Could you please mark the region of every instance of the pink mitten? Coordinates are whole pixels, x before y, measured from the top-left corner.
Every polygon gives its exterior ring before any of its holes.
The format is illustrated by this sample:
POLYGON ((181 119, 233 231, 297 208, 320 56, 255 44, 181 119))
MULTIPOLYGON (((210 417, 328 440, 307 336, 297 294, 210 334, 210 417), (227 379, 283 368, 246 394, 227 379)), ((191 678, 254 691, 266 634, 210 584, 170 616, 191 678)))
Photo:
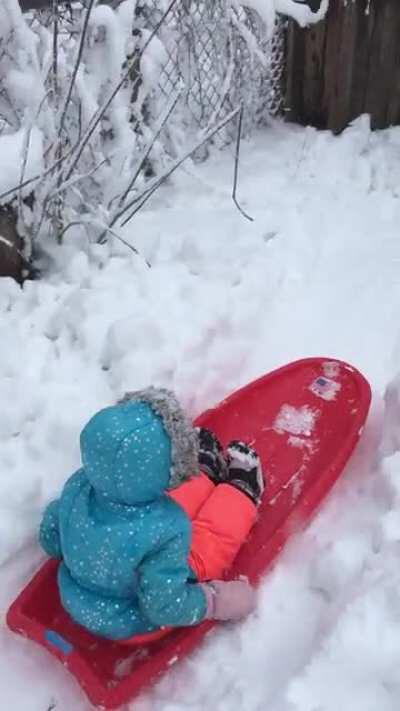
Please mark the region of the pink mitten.
POLYGON ((213 581, 201 584, 207 599, 207 618, 223 621, 237 621, 242 619, 252 612, 256 606, 256 594, 254 589, 246 580, 234 580, 232 581, 213 581))

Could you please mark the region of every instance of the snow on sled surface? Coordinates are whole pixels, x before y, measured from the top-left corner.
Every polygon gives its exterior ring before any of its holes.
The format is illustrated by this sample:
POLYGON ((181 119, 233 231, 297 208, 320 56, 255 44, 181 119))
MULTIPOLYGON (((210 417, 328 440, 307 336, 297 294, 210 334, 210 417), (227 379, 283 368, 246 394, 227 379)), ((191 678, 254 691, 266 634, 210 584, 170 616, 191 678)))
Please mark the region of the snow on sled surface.
MULTIPOLYGON (((257 523, 237 558, 228 577, 245 575, 255 584, 279 552, 289 536, 303 527, 341 473, 358 440, 368 413, 371 395, 369 385, 360 373, 350 366, 339 361, 320 358, 313 358, 292 363, 253 382, 236 392, 213 409, 206 411, 195 422, 214 430, 225 446, 232 439, 242 438, 256 448, 261 456, 267 480, 267 487, 257 523)), ((62 609, 56 583, 57 561, 49 560, 39 571, 9 609, 8 618, 10 628, 40 643, 62 662, 76 678, 94 705, 115 708, 133 698, 177 661, 192 650, 213 626, 213 621, 190 628, 173 630, 167 637, 146 646, 129 647, 95 637, 74 623, 62 609)))

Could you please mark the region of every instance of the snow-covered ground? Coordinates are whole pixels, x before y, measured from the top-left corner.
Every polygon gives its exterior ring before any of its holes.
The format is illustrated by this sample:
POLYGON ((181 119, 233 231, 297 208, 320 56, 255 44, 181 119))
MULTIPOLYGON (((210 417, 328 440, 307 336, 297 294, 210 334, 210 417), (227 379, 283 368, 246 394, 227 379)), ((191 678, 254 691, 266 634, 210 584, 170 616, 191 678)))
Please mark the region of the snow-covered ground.
POLYGON ((221 628, 198 651, 131 708, 140 711, 398 711, 400 704, 400 441, 400 386, 393 382, 384 404, 383 393, 400 368, 400 128, 372 134, 364 117, 339 138, 312 130, 276 124, 242 146, 239 200, 255 222, 246 221, 231 203, 232 152, 219 153, 202 166, 186 165, 122 234, 139 251, 140 257, 119 242, 87 251, 81 237, 71 235, 63 248, 52 249, 51 271, 41 281, 26 283, 23 292, 12 281, 0 280, 0 575, 0 708, 26 711, 84 711, 91 708, 71 677, 43 651, 8 632, 4 623, 7 606, 43 558, 34 539, 41 510, 79 463, 78 432, 92 411, 113 401, 125 390, 152 384, 173 387, 193 415, 260 374, 297 358, 315 355, 341 358, 354 364, 369 378, 375 394, 370 420, 348 471, 306 533, 294 539, 261 588, 257 615, 240 625, 221 628))

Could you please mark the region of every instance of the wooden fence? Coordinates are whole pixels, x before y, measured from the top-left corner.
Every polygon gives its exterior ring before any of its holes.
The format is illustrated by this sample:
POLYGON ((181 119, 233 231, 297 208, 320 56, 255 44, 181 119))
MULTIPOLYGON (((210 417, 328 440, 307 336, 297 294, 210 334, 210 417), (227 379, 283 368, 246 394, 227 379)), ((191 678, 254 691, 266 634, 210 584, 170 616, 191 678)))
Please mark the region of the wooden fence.
POLYGON ((370 113, 373 128, 381 128, 400 123, 400 0, 346 0, 330 0, 330 8, 326 19, 318 25, 303 31, 292 23, 290 27, 288 41, 287 86, 286 104, 289 118, 293 121, 339 132, 345 128, 351 120, 363 113, 370 113))

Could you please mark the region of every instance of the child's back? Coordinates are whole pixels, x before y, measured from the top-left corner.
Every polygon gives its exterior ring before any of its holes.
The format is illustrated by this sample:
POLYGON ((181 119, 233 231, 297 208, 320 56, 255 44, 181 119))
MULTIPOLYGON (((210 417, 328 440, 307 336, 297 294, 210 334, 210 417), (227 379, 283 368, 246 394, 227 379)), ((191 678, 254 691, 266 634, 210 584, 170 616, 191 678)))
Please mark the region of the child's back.
POLYGON ((190 545, 191 525, 183 510, 164 493, 196 472, 197 455, 195 434, 173 401, 148 403, 136 400, 128 401, 101 411, 91 419, 81 434, 82 468, 69 479, 59 500, 48 506, 41 528, 41 543, 49 554, 63 559, 59 571, 59 587, 63 605, 75 620, 96 634, 114 639, 126 638, 152 630, 162 625, 193 625, 205 617, 207 606, 206 596, 201 586, 190 582, 191 574, 187 562, 190 545), (160 417, 153 410, 161 408, 160 417))

